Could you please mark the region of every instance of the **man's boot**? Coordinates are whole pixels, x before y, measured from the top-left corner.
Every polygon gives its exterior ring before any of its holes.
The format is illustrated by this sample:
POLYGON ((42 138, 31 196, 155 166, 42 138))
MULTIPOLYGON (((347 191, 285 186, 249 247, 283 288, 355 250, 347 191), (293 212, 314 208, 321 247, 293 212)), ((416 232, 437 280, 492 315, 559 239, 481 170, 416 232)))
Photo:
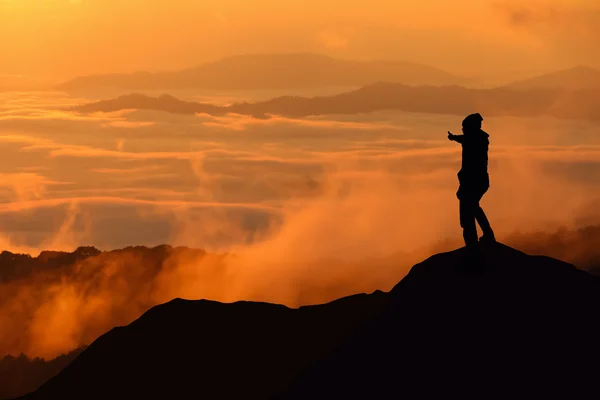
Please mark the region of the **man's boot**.
POLYGON ((493 232, 487 232, 489 233, 485 233, 479 238, 479 242, 484 243, 495 243, 496 241, 495 236, 493 232))
POLYGON ((467 271, 474 272, 480 270, 482 266, 483 262, 483 258, 481 253, 481 249, 478 242, 477 238, 477 234, 476 230, 463 229, 463 237, 465 241, 466 249, 464 263, 462 267, 467 271))
POLYGON ((493 231, 487 218, 480 206, 476 211, 475 215, 477 222, 481 228, 483 233, 479 241, 483 243, 492 243, 496 242, 495 236, 493 231))
POLYGON ((463 228, 463 236, 466 247, 469 248, 477 247, 478 241, 477 236, 477 232, 474 225, 474 222, 472 227, 470 226, 467 228, 463 228))

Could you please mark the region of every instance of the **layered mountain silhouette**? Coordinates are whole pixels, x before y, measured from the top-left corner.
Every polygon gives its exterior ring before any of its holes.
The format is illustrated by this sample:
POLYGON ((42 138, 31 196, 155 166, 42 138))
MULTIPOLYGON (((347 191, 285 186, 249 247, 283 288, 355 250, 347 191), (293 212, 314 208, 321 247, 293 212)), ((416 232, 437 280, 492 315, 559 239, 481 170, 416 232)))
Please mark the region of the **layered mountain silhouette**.
POLYGON ((9 251, 1 251, 0 256, 0 283, 26 278, 35 273, 41 273, 46 272, 55 273, 59 279, 63 275, 73 275, 74 271, 69 270, 78 262, 92 258, 95 264, 101 266, 112 262, 127 255, 137 259, 138 263, 150 273, 160 270, 163 264, 169 257, 180 254, 185 254, 190 257, 206 255, 206 251, 179 246, 175 247, 168 245, 161 245, 150 248, 145 246, 132 246, 109 251, 102 251, 92 246, 81 246, 71 252, 45 250, 35 257, 28 254, 13 253, 9 251))
POLYGON ((35 358, 31 359, 22 354, 16 357, 12 356, 6 356, 0 360, 0 399, 10 399, 33 391, 58 373, 68 365, 83 351, 84 347, 62 355, 51 360, 47 361, 40 358, 35 358))
POLYGON ((468 80, 427 65, 402 61, 359 61, 335 59, 326 55, 307 53, 291 53, 289 54, 245 54, 228 57, 193 68, 168 72, 141 72, 129 74, 111 74, 79 77, 63 83, 56 89, 67 91, 89 90, 110 88, 125 90, 164 90, 187 89, 222 90, 270 90, 341 86, 362 86, 382 80, 412 84, 465 84, 468 80))
POLYGON ((530 78, 513 82, 502 87, 506 89, 519 90, 546 89, 569 89, 573 90, 592 89, 600 89, 600 71, 586 66, 577 66, 575 67, 530 78))
POLYGON ((413 267, 409 274, 390 291, 346 297, 330 303, 293 309, 274 304, 243 302, 224 304, 206 300, 190 301, 179 299, 154 307, 129 325, 112 329, 89 346, 63 371, 23 399, 107 399, 195 398, 228 399, 370 398, 452 396, 484 398, 507 396, 536 397, 554 396, 574 398, 583 393, 593 398, 600 394, 597 383, 600 328, 596 318, 600 301, 600 279, 561 261, 541 256, 531 256, 497 243, 482 246, 483 262, 480 268, 468 267, 464 248, 436 255, 413 267))
POLYGON ((76 261, 101 254, 101 251, 91 246, 81 246, 72 252, 52 251, 43 251, 36 257, 26 254, 13 253, 5 250, 0 253, 0 283, 6 282, 11 280, 28 276, 34 272, 40 272, 43 270, 56 270, 68 267, 76 262, 76 261))
POLYGON ((204 113, 216 116, 232 113, 267 118, 269 114, 293 117, 301 117, 331 114, 348 114, 365 113, 383 110, 393 110, 439 114, 465 115, 476 109, 488 116, 499 116, 537 117, 546 116, 568 119, 581 119, 596 120, 600 119, 600 89, 534 89, 522 90, 501 88, 493 89, 472 89, 456 86, 409 86, 401 84, 380 82, 352 91, 331 96, 306 97, 284 96, 253 103, 238 103, 227 106, 220 106, 180 100, 170 95, 152 97, 141 94, 131 94, 108 100, 103 100, 73 107, 68 110, 79 112, 109 112, 127 109, 150 110, 158 110, 171 113, 190 114, 204 113))

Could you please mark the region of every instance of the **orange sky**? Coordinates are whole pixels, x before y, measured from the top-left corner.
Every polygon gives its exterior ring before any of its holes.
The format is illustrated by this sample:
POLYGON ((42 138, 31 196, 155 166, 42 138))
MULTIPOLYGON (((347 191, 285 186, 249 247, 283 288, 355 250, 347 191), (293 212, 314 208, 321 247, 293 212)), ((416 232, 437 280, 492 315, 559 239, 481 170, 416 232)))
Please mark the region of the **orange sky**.
POLYGON ((0 74, 21 74, 63 79, 82 74, 182 68, 229 55, 242 53, 310 51, 357 59, 387 58, 404 59, 432 64, 456 73, 487 74, 505 70, 549 69, 577 64, 598 65, 596 52, 590 50, 600 37, 600 8, 595 0, 543 0, 522 2, 509 0, 428 0, 414 1, 392 0, 288 0, 0 0, 0 74))
MULTIPOLYGON (((72 251, 78 245, 93 245, 104 250, 139 245, 173 244, 236 253, 223 265, 209 261, 176 259, 170 268, 147 280, 135 253, 94 265, 75 264, 71 276, 59 274, 49 281, 43 271, 26 281, 0 282, 0 327, 0 358, 7 353, 51 357, 88 343, 113 326, 128 323, 148 306, 177 297, 231 301, 243 299, 278 302, 294 306, 377 288, 389 290, 416 261, 432 254, 431 246, 446 238, 461 243, 456 190, 461 147, 447 140, 446 130, 459 131, 462 117, 388 111, 303 118, 194 115, 178 115, 146 110, 83 115, 64 111, 67 106, 89 101, 56 91, 2 92, 3 79, 16 74, 57 81, 85 74, 185 68, 228 55, 261 52, 317 52, 350 59, 402 59, 426 63, 458 74, 483 76, 504 71, 549 70, 580 64, 600 67, 600 0, 43 0, 0 0, 0 249, 37 254, 44 249, 72 251)), ((485 117, 484 128, 491 134, 490 161, 492 187, 482 202, 499 238, 535 231, 555 232, 558 227, 577 228, 600 221, 600 140, 597 122, 548 118, 485 117)), ((575 258, 587 246, 567 250, 575 258)))

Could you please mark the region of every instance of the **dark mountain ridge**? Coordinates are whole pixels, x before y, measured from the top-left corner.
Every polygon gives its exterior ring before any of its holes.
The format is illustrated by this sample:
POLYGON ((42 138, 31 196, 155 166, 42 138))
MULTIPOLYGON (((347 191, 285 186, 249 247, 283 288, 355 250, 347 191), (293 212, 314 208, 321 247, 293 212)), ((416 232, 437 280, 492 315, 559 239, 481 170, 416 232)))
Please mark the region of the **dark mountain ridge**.
POLYGON ((529 256, 499 243, 482 246, 483 263, 480 269, 465 268, 465 248, 436 255, 413 267, 409 274, 390 291, 346 297, 330 303, 293 309, 274 304, 243 302, 224 304, 205 300, 191 301, 179 299, 154 307, 128 326, 113 329, 94 342, 58 375, 22 399, 244 398, 257 399, 422 397, 459 395, 464 398, 500 397, 504 395, 577 397, 581 392, 596 398, 600 391, 594 379, 600 371, 598 360, 600 327, 596 320, 600 297, 600 279, 561 261, 541 256, 529 256))
POLYGON ((26 254, 12 253, 5 250, 0 253, 0 283, 28 276, 32 273, 45 269, 57 269, 71 265, 79 260, 100 254, 100 250, 90 246, 81 246, 72 252, 52 251, 47 250, 42 252, 36 257, 26 254))
POLYGON ((269 114, 290 117, 304 117, 317 115, 366 113, 385 110, 455 115, 466 115, 476 110, 490 117, 512 116, 521 117, 540 117, 547 116, 564 119, 577 119, 600 120, 600 89, 558 89, 550 88, 519 90, 503 88, 489 89, 470 89, 458 86, 408 86, 403 84, 379 82, 356 90, 331 96, 304 97, 294 96, 284 96, 253 103, 244 102, 223 106, 179 100, 169 95, 152 97, 136 93, 76 106, 67 110, 84 113, 97 112, 111 112, 127 109, 154 110, 190 115, 203 113, 218 116, 230 113, 268 118, 269 114))
POLYGON ((34 257, 29 254, 13 253, 5 250, 0 253, 0 283, 26 278, 34 273, 42 273, 46 271, 54 272, 67 269, 77 262, 92 258, 97 258, 97 264, 102 264, 103 258, 107 261, 112 256, 117 257, 121 254, 128 253, 136 253, 142 261, 149 261, 144 265, 148 267, 152 264, 160 265, 170 256, 179 253, 185 253, 191 256, 201 256, 207 254, 203 249, 194 249, 181 246, 174 247, 164 244, 153 247, 141 246, 131 246, 108 251, 102 251, 92 246, 80 246, 72 252, 45 250, 38 255, 34 257))
POLYGON ((85 346, 48 361, 40 358, 35 358, 31 359, 22 354, 16 357, 12 356, 6 356, 0 359, 0 399, 10 399, 33 391, 61 371, 68 365, 83 351, 85 346))

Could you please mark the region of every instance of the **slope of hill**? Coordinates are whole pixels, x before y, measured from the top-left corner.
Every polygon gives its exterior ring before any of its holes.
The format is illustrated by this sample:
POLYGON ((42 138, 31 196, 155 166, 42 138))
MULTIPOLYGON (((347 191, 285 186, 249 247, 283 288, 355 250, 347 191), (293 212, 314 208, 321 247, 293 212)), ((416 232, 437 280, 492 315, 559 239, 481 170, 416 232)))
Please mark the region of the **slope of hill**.
POLYGON ((400 61, 356 61, 335 59, 325 55, 306 53, 291 53, 289 54, 247 54, 228 57, 193 68, 178 71, 154 73, 146 72, 77 77, 60 85, 56 89, 67 91, 87 90, 111 87, 126 90, 169 90, 194 88, 208 90, 270 90, 336 86, 361 86, 381 80, 400 82, 408 84, 465 84, 467 80, 430 66, 400 61))
POLYGON ((517 247, 523 251, 532 254, 544 254, 551 257, 567 261, 592 274, 600 276, 600 249, 598 245, 600 242, 600 225, 592 224, 574 228, 561 227, 555 230, 531 232, 526 233, 520 232, 516 232, 506 237, 505 242, 508 246, 517 247))
POLYGON ((576 90, 585 89, 600 89, 600 71, 595 69, 583 66, 578 66, 568 69, 540 75, 535 77, 516 81, 503 86, 502 88, 514 90, 549 89, 556 89, 558 88, 576 90))
POLYGON ((223 304, 210 301, 189 301, 178 299, 151 309, 130 325, 113 329, 98 339, 57 376, 23 399, 49 399, 252 398, 387 398, 391 396, 424 397, 435 395, 487 398, 507 394, 540 397, 565 394, 561 389, 568 389, 569 399, 585 390, 592 399, 600 394, 600 389, 592 378, 597 377, 600 327, 596 320, 600 297, 600 279, 561 261, 539 256, 530 256, 500 244, 483 247, 484 263, 480 270, 464 268, 465 248, 436 255, 413 267, 409 274, 388 293, 378 292, 347 297, 327 304, 294 309, 272 304, 242 302, 223 304))
POLYGON ((306 97, 284 96, 265 101, 252 103, 238 103, 227 106, 220 106, 191 102, 185 102, 168 95, 164 95, 157 98, 136 94, 76 106, 68 110, 80 112, 106 112, 127 109, 159 110, 174 113, 186 114, 205 113, 212 115, 222 115, 228 113, 251 115, 263 118, 268 114, 274 114, 292 117, 303 117, 312 115, 365 113, 382 110, 394 110, 440 114, 465 115, 477 111, 488 116, 518 116, 529 117, 548 116, 567 119, 585 119, 596 120, 600 119, 600 110, 597 106, 600 102, 600 90, 535 89, 524 91, 504 89, 472 89, 456 86, 409 86, 392 83, 376 83, 353 91, 331 96, 306 97))

